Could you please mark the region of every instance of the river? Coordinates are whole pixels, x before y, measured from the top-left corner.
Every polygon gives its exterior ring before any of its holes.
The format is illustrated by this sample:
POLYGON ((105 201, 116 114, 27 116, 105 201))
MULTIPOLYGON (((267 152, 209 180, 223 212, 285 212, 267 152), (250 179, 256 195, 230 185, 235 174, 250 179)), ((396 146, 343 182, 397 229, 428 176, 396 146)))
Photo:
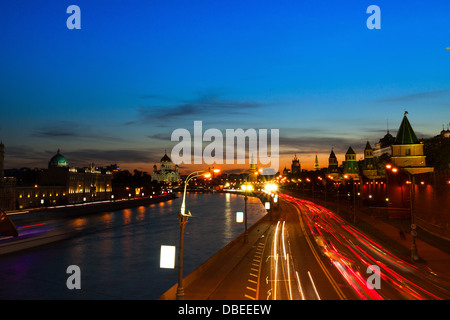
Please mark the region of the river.
MULTIPOLYGON (((177 282, 177 269, 159 269, 160 245, 178 245, 179 237, 179 228, 177 216, 182 199, 180 194, 178 198, 166 202, 111 212, 105 212, 72 219, 48 221, 32 226, 17 226, 21 232, 30 232, 39 233, 57 230, 76 229, 76 235, 68 239, 5 255, 0 256, 0 299, 134 299, 156 299, 177 282), (68 289, 66 283, 69 276, 67 269, 71 264, 80 267, 81 289, 68 289)), ((236 211, 244 211, 244 198, 239 195, 225 193, 188 193, 186 200, 186 207, 192 214, 185 231, 184 262, 184 276, 188 274, 244 231, 244 223, 236 223, 236 211)), ((248 227, 262 218, 266 212, 262 203, 256 198, 248 197, 248 227)))

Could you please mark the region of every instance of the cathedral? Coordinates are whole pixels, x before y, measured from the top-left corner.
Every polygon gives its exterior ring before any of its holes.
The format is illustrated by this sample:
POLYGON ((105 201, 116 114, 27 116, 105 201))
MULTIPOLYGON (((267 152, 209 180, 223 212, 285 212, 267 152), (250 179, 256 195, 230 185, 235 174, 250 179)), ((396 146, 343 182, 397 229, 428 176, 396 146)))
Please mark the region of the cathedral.
POLYGON ((156 163, 153 167, 153 172, 151 175, 152 181, 163 182, 167 182, 172 183, 176 182, 181 179, 178 164, 177 166, 176 164, 174 169, 172 169, 173 164, 172 160, 168 157, 166 153, 165 154, 161 159, 160 162, 160 169, 158 170, 156 163))

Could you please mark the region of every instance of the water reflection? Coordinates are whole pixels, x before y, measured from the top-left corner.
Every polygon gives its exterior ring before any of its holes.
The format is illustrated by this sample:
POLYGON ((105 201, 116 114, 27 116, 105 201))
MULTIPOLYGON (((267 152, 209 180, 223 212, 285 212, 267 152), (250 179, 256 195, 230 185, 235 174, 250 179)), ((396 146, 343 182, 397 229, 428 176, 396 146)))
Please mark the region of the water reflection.
MULTIPOLYGON (((180 208, 182 199, 178 198, 168 202, 111 212, 107 212, 66 221, 51 222, 54 228, 76 228, 80 233, 75 238, 0 257, 0 299, 156 299, 177 281, 177 269, 159 269, 159 254, 161 244, 178 246, 179 230, 177 215, 180 208), (78 265, 82 273, 82 290, 68 290, 65 284, 68 276, 66 272, 67 267, 73 264, 78 265)), ((226 194, 212 194, 192 193, 187 196, 186 205, 193 216, 186 225, 184 270, 186 275, 244 231, 243 224, 235 223, 235 212, 244 210, 244 200, 241 196, 226 194)), ((265 210, 259 200, 250 197, 248 201, 249 226, 264 216, 265 210)))

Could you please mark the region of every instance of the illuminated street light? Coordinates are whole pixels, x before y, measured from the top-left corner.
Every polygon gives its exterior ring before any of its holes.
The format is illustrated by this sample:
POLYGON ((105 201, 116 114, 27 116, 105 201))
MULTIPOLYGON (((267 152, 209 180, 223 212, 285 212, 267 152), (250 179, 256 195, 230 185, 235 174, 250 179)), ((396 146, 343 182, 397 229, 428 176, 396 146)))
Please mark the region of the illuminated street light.
POLYGON ((398 168, 394 167, 390 164, 388 164, 384 167, 386 168, 385 172, 386 178, 386 200, 388 213, 389 215, 389 176, 388 171, 389 169, 392 173, 396 173, 398 172, 398 168))
POLYGON ((264 189, 269 192, 276 192, 278 190, 278 186, 276 184, 272 183, 269 183, 265 185, 264 189))
POLYGON ((245 194, 244 199, 245 203, 244 218, 245 226, 244 239, 244 243, 247 243, 248 241, 248 237, 247 220, 248 222, 247 210, 248 192, 254 191, 253 190, 253 186, 250 184, 243 184, 241 187, 245 194))
POLYGON ((178 280, 177 295, 176 293, 177 300, 183 300, 184 296, 183 279, 183 261, 184 239, 184 232, 185 226, 188 222, 188 218, 192 216, 190 212, 186 213, 186 209, 185 202, 187 185, 190 180, 196 177, 203 176, 207 178, 211 176, 211 172, 201 171, 195 171, 189 174, 184 183, 184 190, 182 203, 180 211, 178 215, 178 219, 180 228, 179 261, 178 280))
MULTIPOLYGON (((353 223, 356 224, 356 197, 355 182, 353 178, 351 178, 352 181, 353 199, 353 223)), ((345 180, 346 179, 350 179, 350 177, 348 175, 344 175, 345 180)), ((369 197, 371 197, 370 195, 369 197)))

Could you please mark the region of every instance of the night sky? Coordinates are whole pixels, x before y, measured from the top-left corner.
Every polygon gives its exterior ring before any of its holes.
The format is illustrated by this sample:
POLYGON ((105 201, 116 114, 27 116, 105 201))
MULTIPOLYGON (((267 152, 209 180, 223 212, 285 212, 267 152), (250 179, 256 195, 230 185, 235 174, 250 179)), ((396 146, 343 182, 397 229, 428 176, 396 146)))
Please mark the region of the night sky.
MULTIPOLYGON (((171 132, 180 127, 193 132, 194 119, 203 121, 203 129, 280 129, 280 170, 289 165, 296 152, 304 169, 312 169, 315 153, 319 154, 320 166, 327 166, 329 153, 333 147, 340 163, 350 144, 361 159, 367 139, 373 146, 388 130, 395 136, 405 110, 418 138, 436 136, 450 121, 450 49, 450 1, 299 1, 213 1, 153 1, 5 1, 0 4, 1 75, 0 80, 0 139, 5 145, 5 168, 34 167, 44 168, 59 148, 72 166, 86 166, 93 162, 99 166, 117 163, 121 169, 152 171, 152 166, 176 144, 170 141, 171 132), (66 25, 68 5, 79 5, 81 12, 81 30, 69 30, 66 25), (366 22, 370 15, 365 12, 370 4, 381 8, 381 29, 368 30, 366 22)), ((184 172, 192 171, 194 166, 180 165, 184 172)), ((242 168, 236 165, 228 169, 242 168)))

